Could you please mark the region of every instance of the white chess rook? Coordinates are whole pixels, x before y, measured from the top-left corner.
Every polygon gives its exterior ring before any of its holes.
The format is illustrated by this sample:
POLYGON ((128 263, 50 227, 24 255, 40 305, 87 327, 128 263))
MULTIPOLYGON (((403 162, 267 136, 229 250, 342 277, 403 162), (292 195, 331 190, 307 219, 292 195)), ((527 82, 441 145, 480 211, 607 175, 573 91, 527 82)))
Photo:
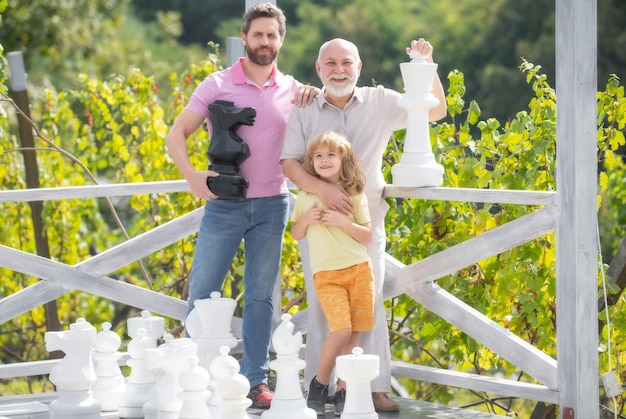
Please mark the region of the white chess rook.
POLYGON ((405 87, 405 93, 400 104, 407 109, 407 126, 402 155, 398 164, 392 167, 393 185, 403 187, 427 187, 442 186, 444 170, 440 164, 436 163, 430 142, 428 114, 430 109, 436 106, 440 102, 432 93, 432 86, 437 70, 438 64, 426 62, 418 52, 411 52, 411 62, 400 63, 401 72, 405 87))
POLYGON ((148 349, 152 349, 157 347, 157 340, 165 334, 164 318, 156 316, 152 316, 149 310, 143 310, 140 316, 127 319, 128 336, 132 338, 128 346, 128 352, 131 358, 127 361, 127 365, 131 367, 131 372, 129 376, 126 380, 126 390, 119 406, 118 411, 121 418, 134 419, 144 418, 143 405, 147 402, 150 390, 156 382, 156 378, 153 372, 147 368, 144 358, 144 352, 148 349))
POLYGON ((68 331, 46 332, 44 336, 46 350, 50 352, 59 350, 67 354, 50 372, 49 379, 56 387, 58 398, 49 404, 50 418, 69 419, 77 418, 90 419, 100 419, 101 403, 93 398, 92 387, 97 378, 94 369, 92 355, 96 329, 83 318, 79 318, 75 323, 71 324, 68 331))
POLYGON ((276 355, 276 359, 270 362, 270 366, 277 374, 277 379, 275 393, 269 410, 262 413, 262 419, 312 419, 318 416, 313 409, 308 408, 303 395, 299 379, 299 371, 306 367, 306 362, 298 357, 303 340, 300 332, 293 334, 294 327, 289 314, 285 313, 281 317, 282 323, 277 327, 272 336, 272 342, 276 355))
POLYGON ((337 357, 336 362, 336 371, 338 376, 346 382, 346 397, 344 409, 340 419, 377 419, 378 417, 373 404, 371 393, 371 381, 379 375, 379 357, 376 355, 369 355, 363 354, 363 348, 357 347, 353 349, 352 354, 337 357))

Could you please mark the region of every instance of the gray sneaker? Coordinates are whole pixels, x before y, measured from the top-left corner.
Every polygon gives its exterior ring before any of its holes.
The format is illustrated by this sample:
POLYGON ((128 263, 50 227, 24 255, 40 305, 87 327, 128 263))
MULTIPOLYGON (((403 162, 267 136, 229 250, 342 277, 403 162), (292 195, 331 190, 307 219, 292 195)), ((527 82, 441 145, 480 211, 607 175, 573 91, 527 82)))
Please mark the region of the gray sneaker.
POLYGON ((323 385, 316 380, 316 378, 312 378, 307 396, 307 406, 312 409, 316 412, 318 416, 325 416, 325 403, 327 399, 328 393, 328 385, 323 385))
POLYGON ((337 390, 334 395, 335 415, 340 416, 343 412, 345 403, 346 391, 345 389, 340 389, 342 390, 337 390))

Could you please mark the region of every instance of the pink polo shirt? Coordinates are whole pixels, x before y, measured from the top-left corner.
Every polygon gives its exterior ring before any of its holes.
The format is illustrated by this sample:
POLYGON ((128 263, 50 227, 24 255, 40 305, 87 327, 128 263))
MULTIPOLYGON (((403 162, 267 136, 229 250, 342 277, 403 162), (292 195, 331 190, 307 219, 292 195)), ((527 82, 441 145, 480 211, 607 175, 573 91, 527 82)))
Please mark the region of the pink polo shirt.
POLYGON ((241 164, 241 175, 249 180, 247 198, 254 198, 272 196, 289 192, 280 162, 280 156, 283 146, 288 117, 293 106, 291 102, 300 84, 293 77, 282 74, 274 64, 270 80, 263 86, 258 86, 248 79, 243 71, 242 62, 245 58, 240 58, 238 62, 226 69, 209 75, 195 90, 186 108, 205 117, 210 128, 208 105, 217 100, 233 101, 235 107, 252 107, 256 109, 256 118, 253 126, 241 125, 236 132, 249 146, 252 155, 241 164))

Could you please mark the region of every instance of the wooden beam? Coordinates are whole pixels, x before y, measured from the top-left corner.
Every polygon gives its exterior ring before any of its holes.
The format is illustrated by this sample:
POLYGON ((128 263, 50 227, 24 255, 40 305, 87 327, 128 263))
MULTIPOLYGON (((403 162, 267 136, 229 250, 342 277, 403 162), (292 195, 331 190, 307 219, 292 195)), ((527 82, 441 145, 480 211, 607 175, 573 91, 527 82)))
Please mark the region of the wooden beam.
POLYGON ((425 282, 432 281, 455 272, 472 264, 549 233, 554 230, 556 223, 556 210, 550 206, 536 211, 500 226, 469 240, 448 248, 399 270, 391 277, 386 279, 384 285, 384 291, 386 298, 391 298, 421 285, 425 282))
POLYGON ((80 270, 67 265, 8 247, 0 245, 0 265, 9 269, 56 283, 74 289, 91 293, 141 309, 146 309, 158 314, 180 320, 184 319, 188 302, 145 289, 127 283, 103 276, 90 275, 80 270))
POLYGON ((520 368, 526 373, 538 380, 549 388, 558 389, 557 374, 557 361, 517 336, 510 331, 463 302, 434 283, 423 285, 417 289, 407 292, 408 295, 428 309, 490 349, 520 368))
POLYGON ((0 300, 0 324, 7 322, 15 317, 32 310, 58 298, 70 291, 64 284, 52 283, 42 280, 26 288, 5 297, 0 300))
POLYGON ((559 214, 557 225, 557 294, 557 356, 559 363, 560 414, 562 418, 598 419, 599 414, 598 329, 597 292, 598 267, 597 262, 598 246, 596 233, 597 219, 596 206, 597 182, 597 0, 556 0, 556 62, 557 138, 556 173, 559 214))
POLYGON ((23 202, 52 200, 85 198, 115 196, 124 196, 159 193, 189 192, 190 188, 186 181, 182 180, 176 180, 172 181, 141 182, 121 184, 93 185, 61 187, 29 189, 13 190, 4 190, 0 191, 0 202, 23 202))
POLYGON ((410 198, 430 200, 472 202, 485 202, 507 204, 530 205, 544 205, 555 206, 557 196, 555 192, 530 191, 520 190, 503 190, 468 188, 432 187, 411 188, 386 185, 383 194, 384 198, 410 198))
POLYGON ((75 265, 77 269, 83 270, 91 275, 102 275, 107 274, 153 253, 169 245, 198 231, 201 219, 204 212, 204 206, 173 220, 121 243, 86 260, 75 265))
POLYGON ((517 398, 522 398, 553 403, 558 403, 559 398, 558 391, 540 385, 498 378, 443 369, 411 364, 396 361, 392 361, 392 375, 449 386, 493 393, 503 396, 517 398))

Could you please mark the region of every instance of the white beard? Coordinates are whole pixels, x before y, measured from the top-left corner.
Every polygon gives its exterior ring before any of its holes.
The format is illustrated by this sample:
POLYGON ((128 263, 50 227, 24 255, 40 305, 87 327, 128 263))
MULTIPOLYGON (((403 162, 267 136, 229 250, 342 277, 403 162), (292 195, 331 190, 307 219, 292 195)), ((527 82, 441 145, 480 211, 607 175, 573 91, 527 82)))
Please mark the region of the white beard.
POLYGON ((336 87, 330 84, 333 79, 327 79, 328 84, 324 83, 324 88, 333 96, 340 97, 347 96, 353 93, 353 92, 358 80, 358 75, 351 80, 350 79, 346 79, 352 82, 342 87, 336 87))

